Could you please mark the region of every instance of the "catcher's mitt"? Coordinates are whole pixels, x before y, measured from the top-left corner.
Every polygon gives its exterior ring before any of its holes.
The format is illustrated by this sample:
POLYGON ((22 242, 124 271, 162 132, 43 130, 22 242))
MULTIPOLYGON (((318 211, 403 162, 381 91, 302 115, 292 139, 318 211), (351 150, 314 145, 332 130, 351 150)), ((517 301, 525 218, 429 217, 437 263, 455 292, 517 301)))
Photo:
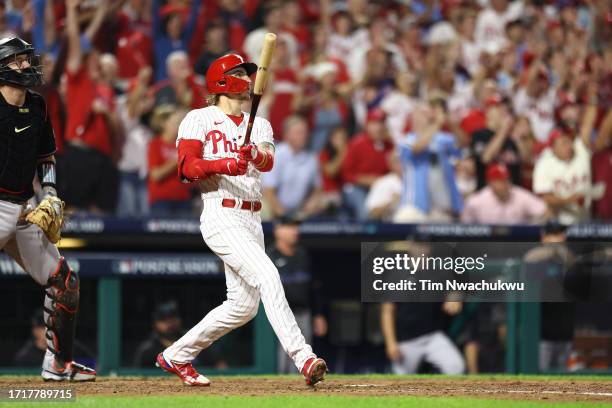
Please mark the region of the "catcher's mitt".
POLYGON ((64 219, 63 215, 64 203, 61 199, 53 196, 46 196, 35 209, 26 215, 26 221, 38 225, 50 241, 55 244, 61 239, 61 229, 63 225, 64 219))

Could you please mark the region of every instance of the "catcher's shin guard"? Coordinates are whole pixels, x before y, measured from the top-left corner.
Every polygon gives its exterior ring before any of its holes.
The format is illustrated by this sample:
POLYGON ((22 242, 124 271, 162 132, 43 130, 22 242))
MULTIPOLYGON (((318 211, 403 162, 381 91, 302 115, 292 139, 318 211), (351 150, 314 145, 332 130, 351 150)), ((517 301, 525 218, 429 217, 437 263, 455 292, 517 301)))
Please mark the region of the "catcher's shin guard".
POLYGON ((44 305, 44 318, 46 329, 47 344, 48 350, 52 352, 61 363, 71 362, 73 359, 73 346, 75 334, 76 318, 79 302, 79 275, 70 269, 63 257, 61 256, 57 269, 49 278, 45 289, 46 293, 44 305))

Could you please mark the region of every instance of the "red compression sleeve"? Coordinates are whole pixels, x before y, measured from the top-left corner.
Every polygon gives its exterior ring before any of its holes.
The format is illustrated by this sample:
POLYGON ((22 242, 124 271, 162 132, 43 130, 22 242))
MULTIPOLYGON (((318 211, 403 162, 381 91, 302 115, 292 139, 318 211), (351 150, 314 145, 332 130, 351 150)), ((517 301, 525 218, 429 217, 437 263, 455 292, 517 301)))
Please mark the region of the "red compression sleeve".
POLYGON ((197 140, 180 140, 178 147, 178 175, 181 180, 195 181, 196 180, 206 178, 206 174, 205 170, 202 166, 203 159, 201 159, 201 155, 203 143, 197 140))
POLYGON ((197 140, 180 140, 178 148, 178 156, 179 158, 178 173, 181 180, 187 179, 188 181, 192 181, 204 179, 210 175, 217 174, 227 174, 229 170, 227 168, 227 163, 229 159, 207 160, 202 159, 201 155, 203 144, 197 140))

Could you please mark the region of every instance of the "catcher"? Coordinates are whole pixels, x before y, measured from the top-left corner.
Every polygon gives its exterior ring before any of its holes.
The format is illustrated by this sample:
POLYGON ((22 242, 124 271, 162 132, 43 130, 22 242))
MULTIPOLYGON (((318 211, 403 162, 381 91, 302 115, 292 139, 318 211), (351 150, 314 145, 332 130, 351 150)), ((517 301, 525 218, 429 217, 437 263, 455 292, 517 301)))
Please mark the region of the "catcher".
POLYGON ((42 85, 42 71, 32 46, 19 38, 5 38, 0 40, 0 160, 0 247, 19 264, 34 280, 45 288, 44 313, 47 342, 47 349, 42 365, 42 376, 45 381, 93 381, 96 377, 95 371, 73 361, 73 346, 79 298, 79 278, 60 255, 55 245, 60 239, 64 203, 57 197, 54 154, 56 149, 54 135, 44 99, 26 88, 42 85), (34 210, 27 202, 34 196, 33 180, 36 173, 45 197, 34 210))

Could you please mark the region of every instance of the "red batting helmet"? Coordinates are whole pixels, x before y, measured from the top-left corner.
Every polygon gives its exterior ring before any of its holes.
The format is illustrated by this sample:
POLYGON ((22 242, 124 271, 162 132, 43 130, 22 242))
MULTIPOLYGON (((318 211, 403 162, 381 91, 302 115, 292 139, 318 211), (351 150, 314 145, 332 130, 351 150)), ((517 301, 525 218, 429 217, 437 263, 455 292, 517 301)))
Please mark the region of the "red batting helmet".
POLYGON ((241 94, 249 89, 249 85, 247 81, 227 74, 226 73, 234 68, 241 67, 245 69, 249 76, 257 71, 257 65, 253 63, 244 61, 244 58, 237 54, 227 54, 217 59, 211 64, 206 73, 206 82, 208 93, 213 94, 219 94, 223 93, 230 94, 241 94))

